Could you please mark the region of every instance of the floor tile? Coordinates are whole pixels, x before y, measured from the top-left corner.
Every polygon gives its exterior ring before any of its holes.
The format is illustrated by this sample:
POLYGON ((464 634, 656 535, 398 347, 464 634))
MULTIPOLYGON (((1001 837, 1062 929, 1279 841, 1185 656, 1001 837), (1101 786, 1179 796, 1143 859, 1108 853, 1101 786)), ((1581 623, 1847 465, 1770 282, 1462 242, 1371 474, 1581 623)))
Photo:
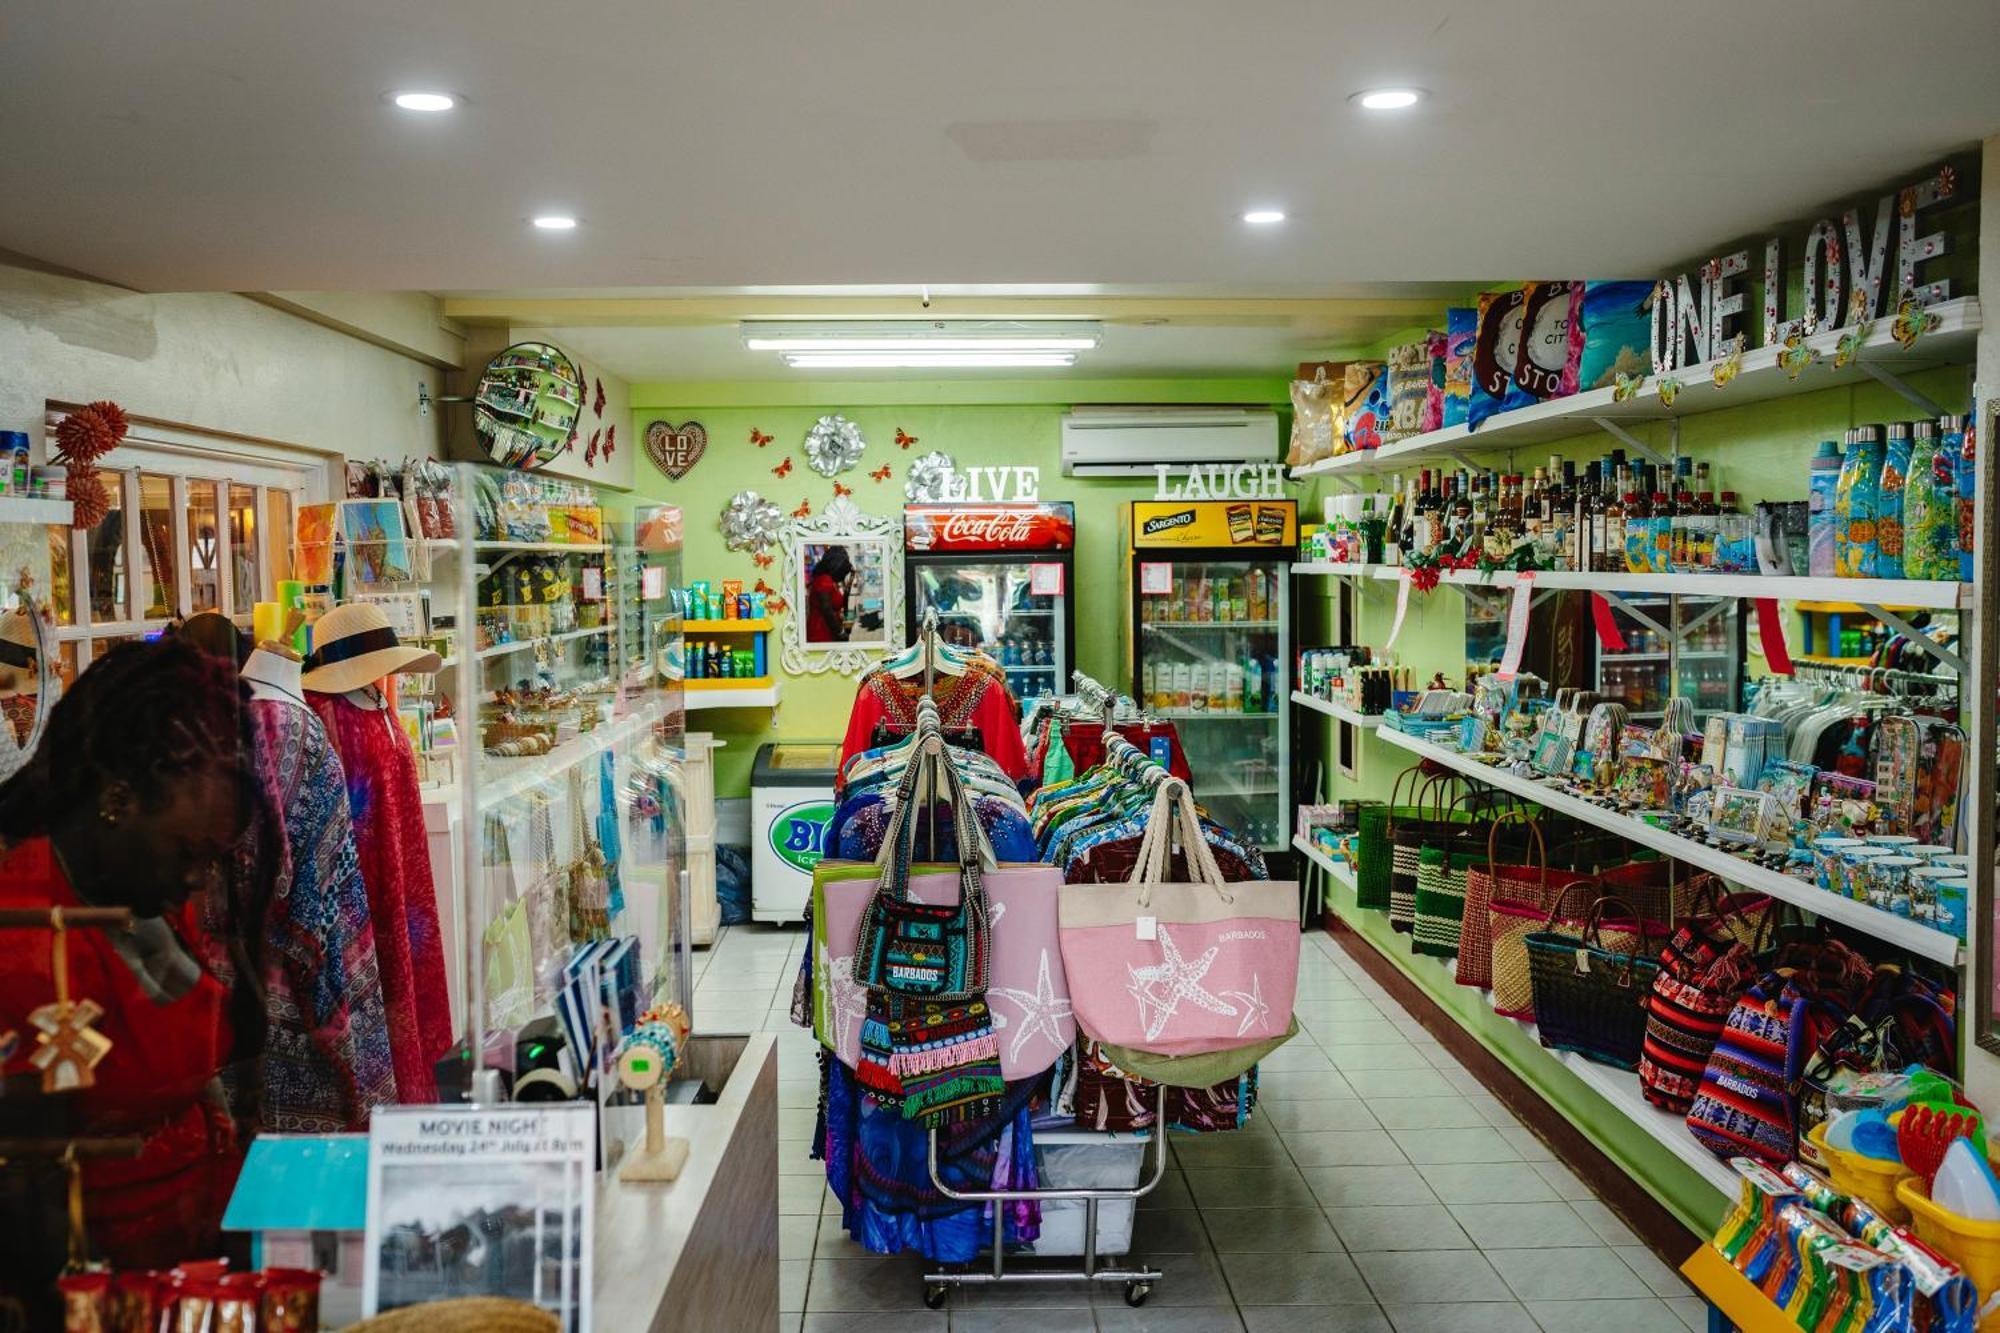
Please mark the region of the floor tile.
POLYGON ((781 1259, 779 1265, 779 1308, 781 1312, 804 1310, 810 1258, 781 1259))
POLYGON ((778 1333, 802 1333, 802 1315, 797 1312, 780 1312, 777 1316, 775 1326, 778 1333))
MULTIPOLYGON (((954 1292, 950 1301, 950 1327, 953 1333, 1017 1333, 1026 1320, 1019 1310, 1025 1307, 988 1304, 968 1305, 962 1300, 972 1289, 962 1288, 954 1292)), ((1095 1333, 1097 1325, 1093 1311, 1088 1304, 1058 1308, 1039 1307, 1031 1320, 1037 1333, 1095 1333)), ((998 1290, 987 1288, 983 1292, 998 1290)))
POLYGON ((1466 1102, 1474 1107, 1482 1116, 1487 1124, 1500 1128, 1519 1127, 1521 1122, 1500 1099, 1487 1092, 1461 1094, 1466 1102))
POLYGON ((1172 1252, 1198 1252, 1211 1248, 1208 1230, 1203 1221, 1203 1214, 1194 1208, 1140 1210, 1135 1217, 1132 1241, 1133 1253, 1141 1255, 1172 1252))
POLYGON ((1372 1002, 1361 998, 1312 1000, 1302 999, 1294 1003, 1294 1014, 1301 1023, 1309 1026, 1329 1022, 1362 1022, 1387 1024, 1387 1017, 1372 1002))
POLYGON ((1603 1243, 1617 1247, 1641 1245, 1640 1240, 1612 1210, 1600 1200, 1591 1198, 1569 1201, 1568 1206, 1603 1243))
POLYGON ((1444 1076, 1454 1089, 1461 1093, 1477 1093, 1490 1091, 1483 1082, 1469 1071, 1462 1069, 1444 1071, 1444 1076))
POLYGON ((921 1261, 911 1255, 889 1257, 881 1256, 859 1259, 817 1259, 812 1262, 806 1304, 807 1312, 848 1312, 907 1311, 921 1304, 921 1261))
POLYGON ((1370 1101, 1379 1098, 1448 1097, 1457 1095, 1452 1086, 1440 1072, 1428 1068, 1414 1069, 1370 1070, 1363 1076, 1360 1070, 1355 1074, 1367 1087, 1370 1101))
POLYGON ((1412 1047, 1420 1052, 1429 1066, 1440 1071, 1453 1070, 1462 1068, 1456 1057, 1440 1045, 1429 1044, 1412 1047))
POLYGON ((1347 1250, 1352 1253, 1404 1250, 1472 1249, 1473 1243, 1449 1210, 1439 1203, 1399 1205, 1364 1205, 1327 1208, 1327 1215, 1347 1250))
POLYGON ((1610 1248, 1493 1250, 1487 1257, 1517 1298, 1525 1303, 1650 1296, 1645 1285, 1610 1248))
POLYGON ((1239 1308, 1262 1305, 1307 1306, 1355 1304, 1373 1306, 1373 1299, 1353 1261, 1343 1254, 1238 1253, 1221 1255, 1221 1263, 1239 1308))
POLYGON ((817 1118, 816 1109, 811 1107, 796 1108, 780 1108, 778 1112, 778 1134, 781 1139, 794 1138, 809 1138, 814 1133, 817 1118))
POLYGON ((812 1259, 817 1234, 819 1218, 816 1214, 794 1214, 781 1216, 779 1220, 779 1250, 781 1259, 812 1259))
POLYGON ((1483 1250, 1598 1246, 1604 1243, 1594 1229, 1563 1202, 1505 1203, 1462 1204, 1451 1207, 1452 1214, 1476 1244, 1483 1250))
POLYGON ((1545 1142, 1526 1126, 1500 1127, 1499 1132, 1516 1151, 1523 1161, 1555 1161, 1555 1155, 1545 1142))
MULTIPOLYGON (((1216 1308, 1231 1304, 1230 1289, 1216 1255, 1209 1253, 1178 1254, 1164 1252, 1142 1256, 1146 1262, 1164 1274, 1147 1299, 1146 1310, 1178 1307, 1216 1308)), ((1092 1302, 1100 1312, 1126 1309, 1122 1285, 1095 1283, 1091 1295, 1092 1302)), ((1321 1256, 1303 1256, 1309 1259, 1321 1256)))
POLYGON ((1308 1185, 1320 1203, 1326 1207, 1435 1203, 1439 1201, 1416 1168, 1405 1166, 1348 1166, 1303 1169, 1303 1174, 1308 1185))
POLYGON ((1195 1135, 1175 1135, 1171 1142, 1174 1156, 1184 1170, 1194 1170, 1230 1167, 1283 1167, 1293 1164, 1284 1144, 1275 1132, 1267 1128, 1262 1132, 1239 1131, 1226 1133, 1195 1135))
POLYGON ((1487 1127, 1487 1122, 1476 1107, 1465 1099, 1457 1097, 1417 1098, 1371 1098, 1366 1103, 1369 1111, 1382 1126, 1391 1130, 1414 1129, 1464 1129, 1487 1127))
POLYGON ((1279 1071, 1324 1071, 1333 1069, 1333 1064, 1328 1055, 1314 1043, 1299 1039, 1295 1039, 1265 1056, 1257 1065, 1262 1074, 1279 1071))
POLYGON ((1440 1201, 1449 1204, 1512 1202, 1544 1202, 1557 1200, 1557 1193, 1534 1169, 1536 1164, 1518 1163, 1440 1164, 1416 1168, 1440 1201))
POLYGON ((1200 1215, 1217 1253, 1279 1252, 1292 1253, 1340 1253, 1343 1245, 1319 1208, 1275 1208, 1207 1209, 1200 1215))
POLYGON ((921 1308, 920 1300, 912 1298, 919 1308, 900 1312, 842 1313, 807 1313, 801 1327, 803 1333, 948 1333, 948 1315, 943 1311, 934 1312, 921 1308))
POLYGON ((1332 1048, 1344 1044, 1384 1044, 1401 1034, 1379 1017, 1368 1019, 1328 1019, 1312 1021, 1300 1020, 1305 1029, 1321 1047, 1332 1048))
POLYGON ((876 1256, 851 1237, 845 1230, 839 1217, 822 1217, 814 1255, 815 1259, 862 1259, 876 1256))
POLYGON ((1614 1251, 1655 1296, 1666 1298, 1683 1298, 1694 1294, 1693 1290, 1674 1268, 1665 1263, 1645 1245, 1618 1247, 1614 1251))
POLYGON ((1387 1315, 1397 1333, 1535 1333, 1538 1327, 1526 1309, 1516 1302, 1504 1302, 1412 1304, 1387 1306, 1387 1315))
POLYGON ((1386 1306, 1433 1302, 1463 1303, 1507 1300, 1509 1289, 1482 1254, 1461 1249, 1366 1252, 1353 1257, 1378 1301, 1386 1306))
POLYGON ((1532 1163, 1533 1168, 1556 1193, 1562 1199, 1575 1201, 1596 1200, 1596 1193, 1560 1161, 1532 1163))
POLYGON ((1396 1142, 1387 1131, 1375 1128, 1292 1133, 1284 1136, 1284 1146, 1299 1167, 1358 1165, 1400 1165, 1405 1160, 1396 1142))
POLYGON ((1102 1333, 1238 1333, 1243 1327, 1238 1311, 1229 1307, 1155 1307, 1150 1300, 1144 1306, 1136 1308, 1099 1305, 1096 1311, 1097 1329, 1102 1333))
POLYGON ((1300 1071, 1281 1071, 1259 1075, 1259 1095, 1281 1100, 1322 1100, 1331 1101, 1357 1098, 1357 1093, 1343 1076, 1332 1070, 1300 1071))
POLYGON ((1260 1096, 1253 1124, 1262 1121, 1286 1137, 1297 1132, 1316 1132, 1347 1128, 1366 1128, 1374 1124, 1365 1105, 1357 1100, 1267 1100, 1260 1096))
POLYGON ((778 1210, 781 1215, 794 1214, 807 1214, 816 1215, 821 1212, 822 1200, 827 1197, 824 1175, 780 1175, 778 1191, 778 1210))
POLYGON ((1189 1169, 1185 1173, 1195 1204, 1202 1209, 1236 1207, 1313 1207, 1316 1199, 1296 1167, 1249 1167, 1207 1170, 1189 1169))
POLYGON ((1545 1333, 1599 1333, 1606 1329, 1616 1329, 1620 1333, 1682 1333, 1685 1326, 1680 1318, 1664 1301, 1654 1298, 1634 1299, 1594 1299, 1529 1303, 1529 1311, 1545 1333))
POLYGON ((1137 1208, 1143 1211, 1155 1209, 1190 1209, 1194 1205, 1185 1176, 1181 1171, 1170 1167, 1156 1187, 1138 1199, 1137 1208))
POLYGON ((1663 1302, 1677 1316, 1689 1333, 1707 1333, 1708 1307, 1706 1302, 1698 1297, 1667 1298, 1663 1302))
POLYGON ((1277 1306, 1247 1307, 1241 1311, 1244 1327, 1251 1333, 1343 1333, 1393 1333, 1387 1316, 1375 1305, 1351 1304, 1317 1307, 1277 1306))
POLYGON ((1514 1162, 1520 1160, 1517 1151, 1499 1131, 1488 1127, 1470 1128, 1393 1130, 1394 1141, 1409 1161, 1419 1164, 1482 1163, 1514 1162))
POLYGON ((1335 1066, 1342 1071, 1425 1070, 1430 1068, 1424 1052, 1406 1043, 1386 1044, 1356 1044, 1340 1043, 1329 1052, 1335 1066))
POLYGON ((816 1109, 818 1101, 818 1086, 816 1081, 781 1078, 778 1083, 777 1104, 782 1109, 816 1109))

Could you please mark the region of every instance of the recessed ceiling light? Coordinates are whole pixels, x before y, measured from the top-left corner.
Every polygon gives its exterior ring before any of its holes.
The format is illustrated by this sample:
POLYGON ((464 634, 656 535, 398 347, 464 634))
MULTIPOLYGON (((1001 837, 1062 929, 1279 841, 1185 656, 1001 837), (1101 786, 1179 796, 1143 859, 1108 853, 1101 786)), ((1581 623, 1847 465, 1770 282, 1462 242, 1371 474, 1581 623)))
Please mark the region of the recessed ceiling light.
POLYGON ((533 217, 532 222, 536 228, 549 231, 565 231, 574 229, 577 225, 577 219, 571 215, 550 214, 533 217))
POLYGON ((970 351, 948 352, 910 350, 895 352, 833 352, 789 353, 783 357, 790 367, 804 369, 967 368, 1066 368, 1075 365, 1075 354, 1068 352, 1020 352, 970 351))
POLYGON ((404 91, 393 94, 392 100, 397 107, 408 111, 426 113, 437 113, 453 110, 458 100, 450 94, 432 91, 404 91))
POLYGON ((1247 210, 1242 216, 1242 222, 1254 225, 1271 225, 1281 223, 1286 220, 1286 215, 1282 210, 1272 209, 1247 210))
POLYGON ((1395 110, 1406 109, 1415 105, 1425 97, 1425 92, 1421 89, 1396 87, 1366 90, 1352 95, 1351 100, 1370 110, 1395 110))

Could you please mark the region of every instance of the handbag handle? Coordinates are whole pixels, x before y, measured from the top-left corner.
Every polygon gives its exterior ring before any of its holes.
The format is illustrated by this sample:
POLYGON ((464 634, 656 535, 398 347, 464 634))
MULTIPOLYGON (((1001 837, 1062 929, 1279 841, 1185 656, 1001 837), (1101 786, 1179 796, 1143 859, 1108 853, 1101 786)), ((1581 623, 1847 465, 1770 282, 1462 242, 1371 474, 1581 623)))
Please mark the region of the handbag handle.
POLYGON ((1628 911, 1637 925, 1632 949, 1626 952, 1624 966, 1618 982, 1621 988, 1628 987, 1644 944, 1646 920, 1628 900, 1612 895, 1604 895, 1596 899, 1587 915, 1581 940, 1582 946, 1595 948, 1604 953, 1613 953, 1602 943, 1601 928, 1604 909, 1607 904, 1614 904, 1628 911))
POLYGON ((1595 877, 1582 877, 1569 882, 1559 889, 1554 900, 1549 909, 1544 924, 1544 929, 1552 928, 1560 915, 1562 906, 1571 891, 1580 886, 1590 886, 1601 887, 1600 881, 1595 877))
POLYGON ((1154 885, 1164 881, 1170 870, 1174 828, 1177 821, 1191 877, 1214 888, 1225 904, 1234 900, 1200 825, 1192 796, 1185 784, 1175 779, 1160 784, 1141 844, 1140 857, 1128 882, 1138 888, 1137 905, 1142 909, 1150 905, 1154 885))
MULTIPOLYGON (((980 861, 970 828, 978 819, 965 795, 963 779, 945 755, 943 738, 932 736, 921 742, 917 759, 910 765, 898 787, 899 800, 889 833, 884 840, 885 850, 893 848, 887 867, 864 908, 857 933, 857 957, 874 954, 876 937, 881 932, 883 903, 909 903, 911 857, 914 850, 916 818, 911 814, 920 785, 938 782, 940 769, 946 797, 954 809, 954 832, 957 845, 960 889, 956 915, 969 935, 990 941, 990 918, 980 871, 980 861)), ((976 965, 967 991, 936 995, 936 999, 964 998, 984 992, 989 982, 991 950, 985 943, 970 949, 976 965)))
POLYGON ((1549 867, 1546 846, 1537 820, 1522 807, 1516 806, 1504 811, 1493 819, 1487 839, 1487 853, 1488 873, 1497 886, 1497 844, 1500 827, 1503 823, 1516 819, 1523 823, 1531 833, 1535 849, 1540 853, 1541 894, 1546 897, 1548 887, 1549 867))

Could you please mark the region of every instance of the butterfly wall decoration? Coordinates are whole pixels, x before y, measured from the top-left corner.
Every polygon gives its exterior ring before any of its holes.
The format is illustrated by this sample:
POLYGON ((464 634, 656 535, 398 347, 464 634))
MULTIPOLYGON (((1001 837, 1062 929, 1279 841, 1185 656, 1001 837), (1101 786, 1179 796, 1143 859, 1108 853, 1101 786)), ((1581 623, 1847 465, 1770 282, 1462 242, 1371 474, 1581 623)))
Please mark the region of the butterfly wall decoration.
POLYGON ((1715 363, 1711 370, 1712 382, 1717 389, 1724 388, 1735 379, 1741 370, 1745 346, 1745 338, 1740 334, 1728 342, 1726 354, 1715 363))
POLYGON ((917 437, 909 434, 899 427, 895 432, 894 441, 900 448, 907 450, 912 446, 919 442, 917 437))
POLYGON ((788 476, 793 466, 793 459, 788 455, 776 466, 771 469, 772 473, 779 478, 784 478, 788 476))
POLYGON ((892 467, 886 464, 869 474, 873 480, 879 483, 888 480, 892 473, 892 467))
POLYGON ((753 563, 759 568, 769 568, 774 562, 775 557, 768 553, 760 552, 753 556, 753 563))
POLYGON ((751 443, 757 447, 761 448, 772 442, 774 437, 752 426, 749 438, 751 443))
POLYGON ((834 495, 836 499, 852 495, 852 489, 835 480, 833 484, 834 495))
POLYGON ((791 513, 791 517, 803 519, 810 516, 812 512, 812 507, 809 499, 802 501, 791 513))

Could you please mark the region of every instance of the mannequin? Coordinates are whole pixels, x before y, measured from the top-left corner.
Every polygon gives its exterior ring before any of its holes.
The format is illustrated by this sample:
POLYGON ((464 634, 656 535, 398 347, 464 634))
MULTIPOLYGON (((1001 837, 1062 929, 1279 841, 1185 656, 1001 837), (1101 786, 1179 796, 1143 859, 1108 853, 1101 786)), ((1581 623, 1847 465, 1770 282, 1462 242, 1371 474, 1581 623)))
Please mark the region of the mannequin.
MULTIPOLYGON (((307 706, 301 681, 302 668, 300 656, 285 643, 275 640, 266 640, 258 645, 245 662, 240 675, 250 684, 253 700, 291 703, 301 707, 307 706)), ((294 610, 290 616, 302 622, 302 614, 294 610)))

